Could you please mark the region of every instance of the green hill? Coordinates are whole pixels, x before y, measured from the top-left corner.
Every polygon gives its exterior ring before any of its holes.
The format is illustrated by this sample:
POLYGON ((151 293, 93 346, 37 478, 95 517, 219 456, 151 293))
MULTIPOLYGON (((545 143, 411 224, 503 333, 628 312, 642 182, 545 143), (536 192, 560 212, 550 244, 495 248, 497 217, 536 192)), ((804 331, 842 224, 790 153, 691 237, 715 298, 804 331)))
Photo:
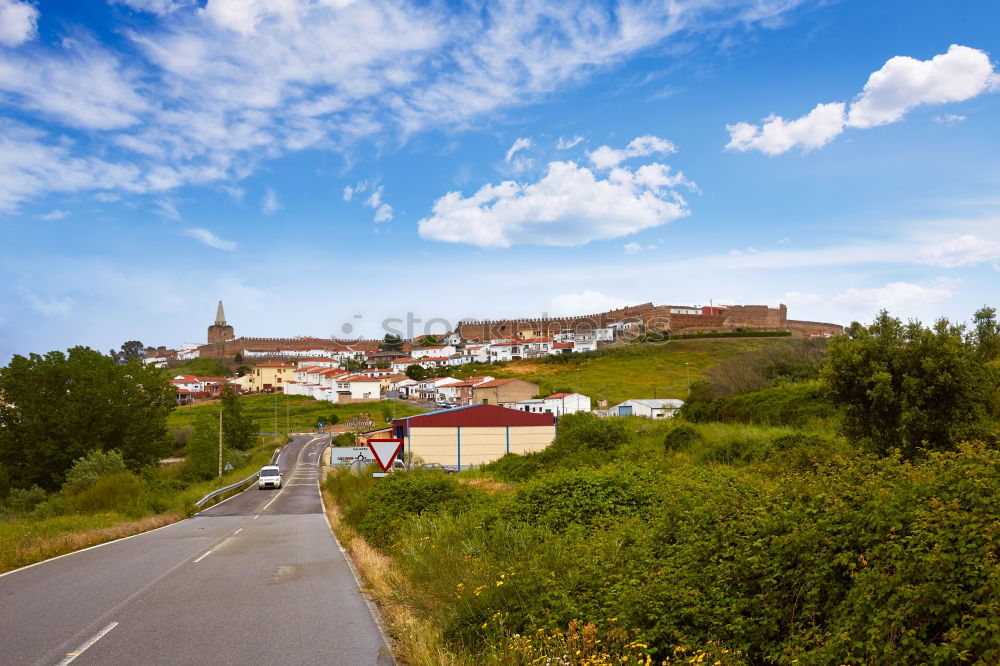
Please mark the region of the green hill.
POLYGON ((595 400, 607 398, 609 406, 631 398, 686 398, 688 383, 697 381, 720 362, 740 354, 759 351, 770 345, 787 344, 787 338, 677 339, 665 344, 633 344, 599 350, 595 352, 512 362, 502 366, 478 366, 476 374, 488 374, 498 378, 519 377, 539 384, 542 394, 548 394, 563 389, 581 392, 595 400))

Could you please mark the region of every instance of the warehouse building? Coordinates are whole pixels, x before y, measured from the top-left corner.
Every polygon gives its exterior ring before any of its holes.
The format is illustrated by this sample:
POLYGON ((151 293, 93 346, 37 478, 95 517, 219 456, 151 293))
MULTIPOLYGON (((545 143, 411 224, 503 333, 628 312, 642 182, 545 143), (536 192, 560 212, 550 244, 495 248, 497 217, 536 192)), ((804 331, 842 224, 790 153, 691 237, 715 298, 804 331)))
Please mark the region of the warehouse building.
POLYGON ((534 414, 487 404, 478 404, 393 420, 392 436, 404 440, 404 452, 421 458, 426 463, 436 463, 461 469, 485 464, 497 459, 509 452, 521 454, 545 449, 554 439, 556 434, 555 421, 552 413, 534 414))

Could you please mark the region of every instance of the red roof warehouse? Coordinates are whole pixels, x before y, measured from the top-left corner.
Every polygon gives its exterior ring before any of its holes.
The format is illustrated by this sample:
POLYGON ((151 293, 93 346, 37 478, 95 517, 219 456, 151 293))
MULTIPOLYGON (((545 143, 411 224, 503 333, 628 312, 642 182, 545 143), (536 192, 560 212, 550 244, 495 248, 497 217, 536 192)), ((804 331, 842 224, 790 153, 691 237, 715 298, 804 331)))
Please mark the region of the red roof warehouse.
POLYGON ((393 436, 404 440, 405 452, 428 462, 461 468, 488 463, 508 453, 524 453, 540 450, 548 446, 555 437, 555 422, 552 413, 534 414, 487 404, 462 407, 393 420, 393 436))

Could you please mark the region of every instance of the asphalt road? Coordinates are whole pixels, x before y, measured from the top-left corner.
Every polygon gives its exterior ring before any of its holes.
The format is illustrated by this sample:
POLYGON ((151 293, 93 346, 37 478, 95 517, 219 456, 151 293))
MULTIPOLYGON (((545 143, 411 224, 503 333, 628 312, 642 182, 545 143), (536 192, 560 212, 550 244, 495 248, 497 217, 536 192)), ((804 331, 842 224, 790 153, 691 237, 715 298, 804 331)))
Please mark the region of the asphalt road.
POLYGON ((0 664, 244 664, 394 664, 381 632, 346 560, 330 531, 323 512, 318 489, 318 458, 330 436, 298 436, 284 449, 279 460, 285 484, 281 491, 250 489, 187 520, 163 528, 18 570, 0 577, 0 664))

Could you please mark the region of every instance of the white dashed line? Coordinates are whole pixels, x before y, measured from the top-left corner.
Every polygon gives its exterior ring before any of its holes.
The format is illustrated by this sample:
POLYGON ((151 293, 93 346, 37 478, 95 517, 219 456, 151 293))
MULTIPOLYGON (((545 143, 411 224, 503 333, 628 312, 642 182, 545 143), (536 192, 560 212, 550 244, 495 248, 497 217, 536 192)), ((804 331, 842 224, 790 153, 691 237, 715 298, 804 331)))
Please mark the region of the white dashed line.
POLYGON ((212 551, 213 550, 209 550, 201 556, 194 560, 193 562, 196 563, 200 562, 202 560, 209 555, 212 551))
POLYGON ((243 528, 240 528, 234 532, 234 535, 239 534, 242 530, 243 532, 243 528))
POLYGON ((69 652, 63 660, 59 662, 58 666, 65 666, 73 661, 91 647, 104 636, 119 625, 117 622, 112 622, 99 632, 83 644, 73 652, 69 652))

